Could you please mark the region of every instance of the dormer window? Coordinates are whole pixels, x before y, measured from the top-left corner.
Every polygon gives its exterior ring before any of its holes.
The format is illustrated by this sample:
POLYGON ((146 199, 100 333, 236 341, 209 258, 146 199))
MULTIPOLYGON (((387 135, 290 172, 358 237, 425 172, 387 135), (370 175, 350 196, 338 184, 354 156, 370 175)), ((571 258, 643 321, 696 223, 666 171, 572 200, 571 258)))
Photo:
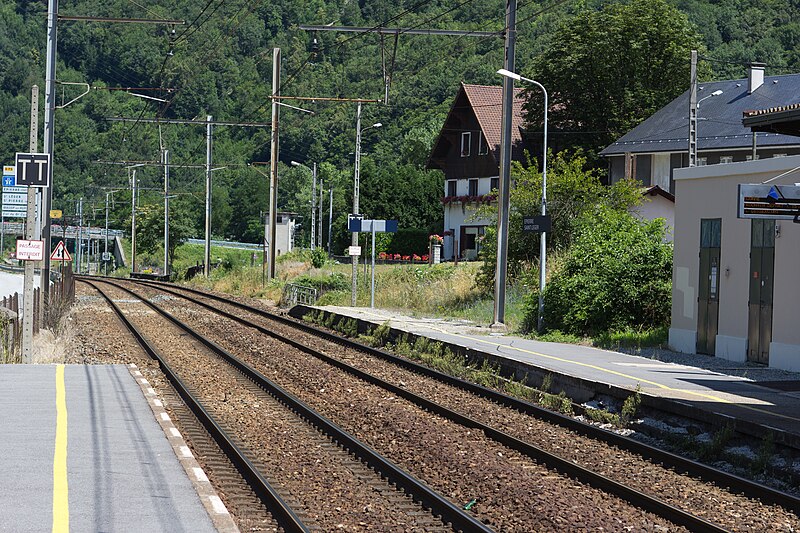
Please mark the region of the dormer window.
POLYGON ((484 137, 482 134, 479 134, 478 139, 479 139, 478 150, 478 155, 480 156, 487 155, 488 153, 488 146, 484 137))
POLYGON ((471 132, 462 132, 461 137, 461 157, 470 157, 471 141, 471 132))

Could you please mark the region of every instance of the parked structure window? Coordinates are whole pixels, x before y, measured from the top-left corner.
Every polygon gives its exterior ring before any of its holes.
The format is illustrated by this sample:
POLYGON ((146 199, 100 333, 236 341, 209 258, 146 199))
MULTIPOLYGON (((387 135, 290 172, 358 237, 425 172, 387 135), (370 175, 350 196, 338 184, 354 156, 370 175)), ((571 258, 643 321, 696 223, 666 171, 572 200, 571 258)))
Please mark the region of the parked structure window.
POLYGON ((720 164, 725 164, 732 163, 733 161, 733 156, 721 156, 720 159, 720 164))
POLYGON ((469 187, 468 194, 470 196, 477 196, 478 194, 478 179, 470 179, 468 183, 469 183, 469 187))
POLYGON ((478 155, 480 156, 487 155, 488 153, 488 146, 484 137, 483 134, 479 134, 478 138, 479 142, 478 147, 478 155))
POLYGON ((499 192, 499 177, 493 177, 495 178, 491 178, 490 186, 491 190, 498 190, 499 192))
POLYGON ((697 160, 697 166, 706 166, 707 164, 707 158, 705 157, 698 157, 697 160))
POLYGON ((785 153, 777 153, 772 155, 773 158, 785 157, 788 155, 785 153))
POLYGON ((457 194, 457 181, 455 180, 448 180, 447 183, 447 191, 446 195, 449 196, 456 196, 457 194))
MULTIPOLYGON (((750 161, 753 160, 753 156, 751 155, 747 155, 746 157, 746 161, 750 161)), ((761 157, 758 155, 756 155, 755 158, 757 160, 761 157)))
POLYGON ((701 231, 700 248, 719 248, 721 245, 721 219, 701 219, 701 231))
POLYGON ((471 132, 462 132, 461 139, 461 157, 470 157, 471 137, 471 132))

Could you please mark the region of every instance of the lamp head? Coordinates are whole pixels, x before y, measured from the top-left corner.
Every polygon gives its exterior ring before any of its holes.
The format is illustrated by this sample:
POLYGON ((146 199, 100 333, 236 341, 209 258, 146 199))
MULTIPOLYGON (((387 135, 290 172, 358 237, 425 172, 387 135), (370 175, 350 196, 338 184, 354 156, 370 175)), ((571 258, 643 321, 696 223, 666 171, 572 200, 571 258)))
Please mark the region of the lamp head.
POLYGON ((517 81, 521 81, 521 77, 520 75, 510 71, 506 69, 498 69, 497 74, 513 79, 517 81))
POLYGON ((293 166, 301 166, 301 163, 300 163, 296 161, 292 161, 289 163, 293 166))
POLYGON ((711 96, 718 96, 724 93, 723 92, 722 90, 718 90, 711 93, 711 96))
POLYGON ((374 124, 373 123, 372 127, 377 128, 382 127, 382 123, 378 122, 374 124))

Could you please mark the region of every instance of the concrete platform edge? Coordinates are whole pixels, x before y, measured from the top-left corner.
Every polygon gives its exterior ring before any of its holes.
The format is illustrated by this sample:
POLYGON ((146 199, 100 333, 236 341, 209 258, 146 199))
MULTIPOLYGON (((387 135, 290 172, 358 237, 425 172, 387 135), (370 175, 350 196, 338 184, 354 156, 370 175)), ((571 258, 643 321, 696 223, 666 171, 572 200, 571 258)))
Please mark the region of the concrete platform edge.
MULTIPOLYGON (((470 362, 481 363, 485 360, 491 365, 499 367, 503 376, 525 381, 530 386, 539 387, 546 375, 550 375, 552 381, 551 392, 558 392, 562 390, 575 402, 584 402, 599 394, 607 395, 624 402, 634 391, 617 385, 592 381, 542 368, 523 362, 452 343, 434 339, 443 344, 455 354, 468 358, 470 362)), ((656 396, 641 392, 642 405, 657 410, 718 428, 732 425, 735 431, 762 440, 768 433, 772 434, 774 442, 800 450, 800 435, 769 426, 733 417, 723 413, 698 408, 690 403, 656 396)), ((332 314, 337 322, 343 319, 356 320, 359 334, 366 334, 379 323, 330 312, 324 309, 298 304, 290 309, 289 315, 300 320, 311 311, 322 311, 327 319, 332 314)), ((404 335, 412 342, 423 336, 396 328, 390 328, 389 338, 394 341, 404 335)))
POLYGON ((138 369, 135 364, 129 364, 128 369, 140 388, 157 421, 161 427, 177 458, 194 487, 216 530, 221 533, 240 533, 239 529, 219 496, 180 433, 173 423, 156 391, 138 369))

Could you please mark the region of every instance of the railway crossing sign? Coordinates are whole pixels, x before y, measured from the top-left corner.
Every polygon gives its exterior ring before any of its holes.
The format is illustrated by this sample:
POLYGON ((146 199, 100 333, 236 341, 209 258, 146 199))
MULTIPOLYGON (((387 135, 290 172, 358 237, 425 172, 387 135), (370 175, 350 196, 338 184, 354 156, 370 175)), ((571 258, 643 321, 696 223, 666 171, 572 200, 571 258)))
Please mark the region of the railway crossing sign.
POLYGON ((738 184, 738 218, 792 220, 796 223, 800 223, 800 186, 796 185, 748 184, 738 184))
POLYGON ((71 262, 72 258, 67 249, 66 248, 64 241, 60 241, 54 249, 50 256, 50 261, 60 261, 71 262))
POLYGON ((43 153, 16 153, 16 184, 21 186, 44 187, 49 187, 49 177, 50 155, 43 153))

